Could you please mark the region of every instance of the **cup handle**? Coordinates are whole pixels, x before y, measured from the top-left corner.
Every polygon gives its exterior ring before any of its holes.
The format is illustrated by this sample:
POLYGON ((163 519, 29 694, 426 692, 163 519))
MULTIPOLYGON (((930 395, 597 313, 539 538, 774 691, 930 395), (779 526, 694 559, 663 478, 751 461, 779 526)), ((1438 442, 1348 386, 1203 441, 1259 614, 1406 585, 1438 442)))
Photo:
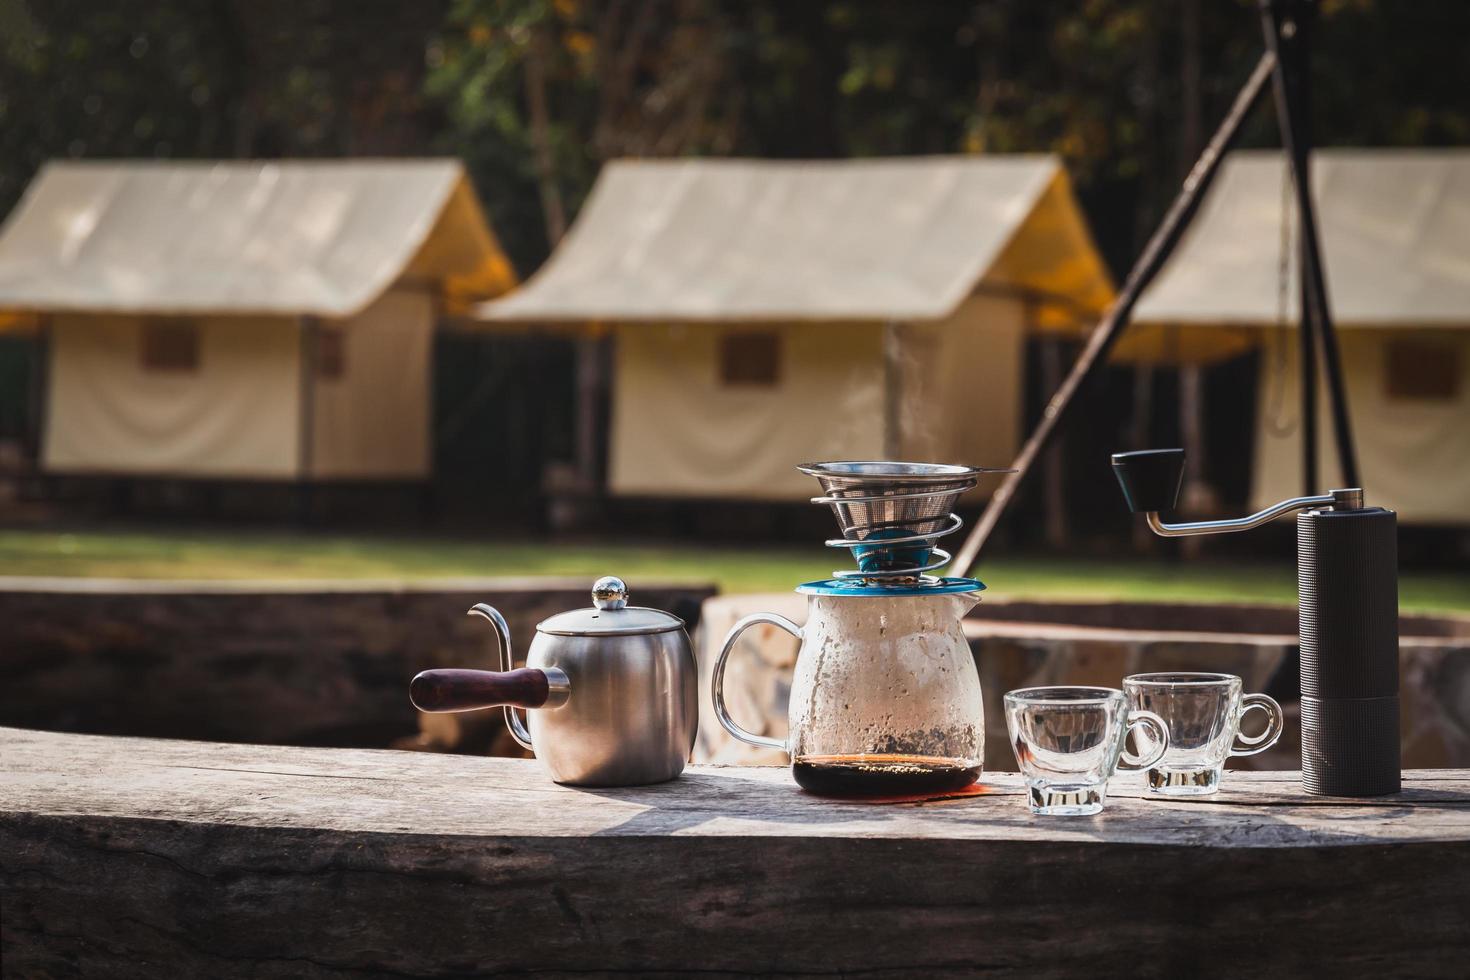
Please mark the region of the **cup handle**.
POLYGON ((711 686, 712 701, 717 720, 726 731, 737 739, 759 747, 770 748, 785 752, 787 747, 784 741, 748 732, 735 723, 729 715, 725 703, 723 686, 725 669, 728 656, 743 631, 753 625, 762 624, 774 625, 800 640, 803 636, 802 629, 789 620, 778 615, 766 613, 757 613, 743 618, 737 622, 726 636, 714 668, 711 686))
POLYGON ((1280 738, 1284 725, 1284 715, 1279 703, 1263 692, 1244 696, 1241 703, 1240 716, 1242 720, 1247 712, 1255 708, 1266 713, 1268 720, 1267 729, 1259 735, 1251 736, 1240 733, 1237 727, 1236 742, 1246 748, 1241 749, 1232 744, 1230 756, 1247 756, 1257 754, 1271 747, 1280 738))
POLYGON ((1129 718, 1120 757, 1127 765, 1119 768, 1132 769, 1145 769, 1151 767, 1161 759, 1169 748, 1169 734, 1167 725, 1159 715, 1147 710, 1134 710, 1129 713, 1129 718), (1152 728, 1149 739, 1155 750, 1141 756, 1129 751, 1127 747, 1127 735, 1138 728, 1152 728))

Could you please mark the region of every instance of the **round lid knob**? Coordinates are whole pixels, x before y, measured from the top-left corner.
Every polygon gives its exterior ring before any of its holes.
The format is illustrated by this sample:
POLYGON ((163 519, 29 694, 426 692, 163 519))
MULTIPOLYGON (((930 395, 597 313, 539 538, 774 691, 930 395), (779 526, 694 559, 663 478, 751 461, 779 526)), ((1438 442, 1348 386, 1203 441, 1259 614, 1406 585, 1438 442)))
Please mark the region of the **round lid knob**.
POLYGON ((550 617, 539 624, 537 630, 542 633, 571 636, 621 636, 664 632, 683 629, 686 624, 677 616, 655 609, 627 605, 627 587, 621 579, 608 575, 596 581, 592 591, 594 607, 568 611, 550 617))
POLYGON ((627 604, 627 588, 623 580, 615 576, 605 576, 595 582, 592 589, 592 595, 594 606, 599 609, 606 610, 617 610, 625 608, 627 604))

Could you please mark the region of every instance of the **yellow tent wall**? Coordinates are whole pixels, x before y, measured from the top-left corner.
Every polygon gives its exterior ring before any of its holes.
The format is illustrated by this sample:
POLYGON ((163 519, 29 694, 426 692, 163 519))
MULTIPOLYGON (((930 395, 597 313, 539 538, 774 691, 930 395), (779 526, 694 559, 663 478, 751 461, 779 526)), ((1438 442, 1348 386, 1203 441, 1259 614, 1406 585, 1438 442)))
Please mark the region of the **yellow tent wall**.
MULTIPOLYGON (((1396 510, 1404 523, 1470 525, 1470 331, 1396 328, 1389 330, 1340 330, 1338 336, 1360 469, 1368 503, 1396 510), (1458 389, 1451 398, 1407 398, 1390 395, 1388 379, 1388 345, 1406 341, 1427 345, 1457 363, 1458 389)), ((1270 343, 1262 351, 1253 475, 1253 504, 1259 507, 1302 492, 1300 430, 1294 425, 1281 425, 1277 414, 1294 423, 1298 416, 1299 395, 1295 331, 1286 334, 1283 364, 1270 343)), ((1331 430, 1331 417, 1323 384, 1319 386, 1319 491, 1342 486, 1331 430)))
POLYGON ((430 380, 434 304, 430 294, 399 288, 388 292, 355 317, 323 321, 315 331, 295 317, 237 316, 178 318, 113 315, 59 314, 49 319, 50 353, 43 469, 51 473, 229 479, 396 479, 424 477, 430 472, 430 380), (145 368, 142 355, 144 333, 150 323, 194 324, 198 339, 198 363, 194 369, 173 371, 145 368), (303 398, 302 365, 308 337, 327 331, 340 333, 342 373, 332 378, 313 370, 309 401, 303 398), (303 446, 301 436, 309 418, 312 438, 303 446))
POLYGON ((426 477, 431 470, 430 387, 434 302, 427 292, 398 289, 386 293, 356 317, 323 323, 322 330, 340 330, 343 369, 340 377, 324 377, 317 371, 310 412, 313 434, 309 466, 311 477, 326 479, 385 479, 426 477))
MULTIPOLYGON (((982 294, 968 298, 951 317, 939 322, 901 327, 902 401, 904 408, 900 416, 899 455, 906 459, 983 466, 1007 466, 1017 452, 1022 422, 1026 320, 1023 301, 1009 296, 982 294)), ((988 485, 977 490, 981 495, 994 488, 988 485)))
POLYGON ((300 386, 298 325, 293 318, 260 316, 196 317, 200 353, 197 370, 161 371, 144 368, 141 353, 145 316, 60 314, 50 318, 50 360, 42 467, 48 472, 242 478, 290 478, 298 472, 300 386))
POLYGON ((1023 303, 1011 297, 984 295, 968 298, 949 319, 925 324, 829 323, 626 325, 616 328, 609 486, 615 495, 801 502, 817 492, 810 479, 794 470, 797 463, 825 459, 877 459, 892 454, 908 459, 1002 465, 1013 457, 1019 439, 1025 324, 1023 303), (719 350, 724 337, 756 333, 778 337, 779 371, 774 385, 725 384, 719 376, 719 350), (896 330, 896 371, 890 372, 884 349, 886 330, 896 330), (884 433, 889 418, 897 423, 896 432, 884 433), (897 412, 888 410, 890 392, 897 400, 897 412))
POLYGON ((812 481, 793 469, 797 463, 815 459, 881 458, 883 447, 884 390, 883 325, 871 323, 623 325, 616 328, 609 486, 615 495, 631 496, 798 501, 814 495, 812 481), (719 377, 719 349, 724 335, 773 332, 779 339, 779 377, 773 386, 724 384, 719 377))

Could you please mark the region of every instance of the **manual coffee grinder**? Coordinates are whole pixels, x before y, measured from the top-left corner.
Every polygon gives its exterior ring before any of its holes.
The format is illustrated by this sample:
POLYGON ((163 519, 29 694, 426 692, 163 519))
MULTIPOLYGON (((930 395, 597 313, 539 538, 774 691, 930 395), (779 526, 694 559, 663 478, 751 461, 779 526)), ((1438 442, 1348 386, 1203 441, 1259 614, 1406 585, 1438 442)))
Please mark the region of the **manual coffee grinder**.
POLYGON ((1159 449, 1113 454, 1111 463, 1131 512, 1145 514, 1150 528, 1159 536, 1174 537, 1241 531, 1255 528, 1291 511, 1302 511, 1297 516, 1302 779, 1305 790, 1312 795, 1361 797, 1398 793, 1401 783, 1398 684, 1398 627, 1396 513, 1388 509, 1364 506, 1364 491, 1358 487, 1284 500, 1255 514, 1239 519, 1169 524, 1159 514, 1175 507, 1185 462, 1183 449, 1159 449))

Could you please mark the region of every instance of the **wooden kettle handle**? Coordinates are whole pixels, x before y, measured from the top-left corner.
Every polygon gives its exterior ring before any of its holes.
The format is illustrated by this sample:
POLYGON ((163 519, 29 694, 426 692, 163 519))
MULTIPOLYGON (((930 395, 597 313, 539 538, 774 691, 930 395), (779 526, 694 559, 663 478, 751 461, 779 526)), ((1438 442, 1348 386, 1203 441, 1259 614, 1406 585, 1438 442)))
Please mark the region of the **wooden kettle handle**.
POLYGON ((423 671, 413 678, 410 689, 411 702, 420 710, 427 712, 459 712, 504 705, 530 709, 542 707, 549 698, 549 682, 546 672, 535 668, 522 668, 503 672, 462 669, 434 669, 423 671))

